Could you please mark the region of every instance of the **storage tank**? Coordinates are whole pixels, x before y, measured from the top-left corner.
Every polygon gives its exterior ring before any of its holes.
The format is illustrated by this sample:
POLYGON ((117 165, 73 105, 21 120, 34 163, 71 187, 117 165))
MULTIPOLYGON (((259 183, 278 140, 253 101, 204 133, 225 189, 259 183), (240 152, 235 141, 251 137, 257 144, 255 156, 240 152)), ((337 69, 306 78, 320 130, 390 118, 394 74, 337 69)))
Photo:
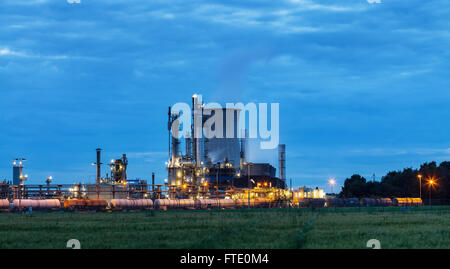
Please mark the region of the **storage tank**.
POLYGON ((393 205, 396 206, 404 207, 409 206, 421 206, 423 205, 422 200, 421 198, 393 198, 393 205))
POLYGON ((299 200, 298 198, 298 203, 299 207, 304 208, 320 208, 325 206, 326 201, 325 199, 317 198, 300 198, 299 200))
POLYGON ((112 199, 110 203, 111 208, 122 209, 145 209, 152 208, 153 206, 153 201, 149 199, 127 200, 129 199, 112 199))
POLYGON ((10 205, 9 201, 5 199, 6 200, 0 200, 0 210, 2 210, 9 209, 10 205))
POLYGON ((234 200, 230 199, 219 199, 219 203, 221 208, 228 209, 237 207, 236 206, 236 204, 234 200))
POLYGON ((358 198, 345 198, 344 201, 344 205, 347 207, 358 207, 360 204, 360 202, 358 198))
POLYGON ((108 205, 105 199, 85 199, 87 200, 79 199, 68 199, 64 201, 64 208, 73 209, 106 209, 108 205))
POLYGON ((175 199, 171 200, 167 199, 156 199, 154 203, 154 207, 158 209, 164 209, 162 208, 173 209, 181 209, 194 208, 195 206, 195 201, 191 199, 175 199))
MULTIPOLYGON (((249 204, 248 199, 236 199, 235 202, 238 207, 245 208, 249 206, 249 204)), ((256 200, 252 199, 250 201, 250 207, 255 207, 255 201, 256 200)))
POLYGON ((85 200, 86 204, 86 207, 89 208, 99 208, 106 209, 106 208, 108 205, 106 201, 107 200, 101 199, 87 199, 85 200))
POLYGON ((372 207, 377 206, 377 200, 372 198, 361 198, 360 202, 360 206, 365 207, 372 207))
POLYGON ((338 198, 328 198, 326 201, 327 208, 328 207, 341 207, 345 206, 344 199, 338 198))
POLYGON ((411 198, 412 200, 412 205, 415 206, 422 206, 423 204, 423 202, 421 198, 411 198))
POLYGON ((265 198, 256 198, 255 201, 255 206, 258 207, 262 208, 266 208, 270 207, 270 200, 265 198))
POLYGON ((220 206, 219 199, 199 199, 195 200, 195 207, 199 209, 217 208, 221 207, 220 206))
POLYGON ((378 198, 380 199, 376 199, 377 203, 377 206, 385 207, 392 206, 392 200, 389 198, 378 198))
POLYGON ((23 209, 31 207, 32 209, 36 210, 43 209, 41 210, 52 209, 57 209, 61 207, 61 202, 57 199, 46 199, 42 200, 26 199, 15 199, 13 202, 13 206, 15 209, 19 209, 19 208, 23 209))
POLYGON ((83 199, 66 199, 64 202, 64 208, 72 209, 77 208, 81 208, 85 206, 85 203, 83 199))

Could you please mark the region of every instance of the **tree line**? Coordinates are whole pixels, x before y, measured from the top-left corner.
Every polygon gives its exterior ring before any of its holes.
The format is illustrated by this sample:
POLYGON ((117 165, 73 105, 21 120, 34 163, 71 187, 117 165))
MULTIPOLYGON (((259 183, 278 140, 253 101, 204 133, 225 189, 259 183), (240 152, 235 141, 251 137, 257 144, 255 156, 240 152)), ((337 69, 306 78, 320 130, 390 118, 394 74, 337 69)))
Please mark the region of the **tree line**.
POLYGON ((356 197, 360 198, 367 197, 419 197, 421 188, 422 196, 424 200, 429 198, 431 187, 431 195, 432 199, 441 199, 450 200, 450 162, 442 162, 438 167, 436 162, 423 163, 419 169, 406 168, 402 171, 393 171, 388 173, 382 177, 381 181, 369 181, 360 175, 356 174, 346 179, 339 196, 343 198, 356 197), (421 177, 421 185, 419 179, 421 177))

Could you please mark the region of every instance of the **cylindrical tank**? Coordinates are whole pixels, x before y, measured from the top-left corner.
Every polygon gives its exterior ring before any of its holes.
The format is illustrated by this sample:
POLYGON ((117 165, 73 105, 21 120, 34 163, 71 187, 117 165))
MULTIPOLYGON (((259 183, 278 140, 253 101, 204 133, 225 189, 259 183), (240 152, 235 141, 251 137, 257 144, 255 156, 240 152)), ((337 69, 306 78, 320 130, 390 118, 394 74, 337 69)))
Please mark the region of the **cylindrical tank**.
POLYGON ((121 209, 143 209, 152 208, 153 206, 153 201, 149 199, 128 200, 126 200, 128 199, 115 199, 111 200, 110 204, 112 208, 121 209))
POLYGON ((255 207, 266 208, 270 206, 270 200, 265 198, 256 198, 255 201, 255 207))
POLYGON ((215 208, 219 208, 220 206, 220 199, 199 199, 195 200, 195 207, 201 209, 215 208))
POLYGON ((363 207, 372 207, 377 206, 377 200, 372 198, 362 198, 360 201, 360 205, 363 207))
POLYGON ((345 206, 344 199, 338 198, 328 198, 326 201, 327 207, 341 207, 345 206))
POLYGON ((298 200, 298 206, 302 208, 320 208, 325 206, 326 201, 325 199, 317 198, 301 198, 299 199, 298 200))
MULTIPOLYGON (((249 206, 249 202, 248 199, 236 199, 235 202, 238 207, 242 207, 244 208, 249 206)), ((256 200, 252 199, 250 201, 250 207, 255 207, 255 201, 256 200)))
POLYGON ((219 199, 219 204, 221 208, 229 209, 230 208, 235 208, 236 206, 235 201, 231 199, 219 199))
POLYGON ((413 206, 422 206, 423 204, 423 202, 421 198, 412 198, 411 197, 413 206))
POLYGON ((389 198, 378 198, 377 200, 376 198, 377 206, 385 207, 392 206, 392 200, 389 198))
POLYGON ((310 205, 310 198, 299 198, 298 201, 298 206, 301 208, 308 208, 310 205))
POLYGON ((19 204, 22 209, 31 207, 35 210, 44 209, 57 209, 61 207, 61 202, 57 199, 46 199, 42 200, 26 199, 15 199, 13 202, 13 207, 17 209, 19 208, 19 204))
POLYGON ((4 210, 5 209, 9 209, 10 204, 8 200, 0 200, 0 209, 4 210))
POLYGON ((422 206, 423 204, 421 198, 393 198, 393 200, 392 201, 394 206, 422 206))
POLYGON ((78 208, 85 207, 86 204, 84 200, 82 199, 66 199, 64 202, 64 208, 78 208))
POLYGON ((195 201, 191 199, 176 199, 172 200, 166 199, 156 199, 154 205, 154 207, 160 209, 164 208, 171 209, 179 209, 194 208, 195 206, 195 201))
POLYGON ((347 207, 356 207, 360 205, 360 202, 358 198, 345 198, 344 201, 344 205, 347 207))
POLYGON ((85 200, 86 204, 86 207, 91 208, 106 208, 108 204, 107 204, 106 200, 102 199, 87 199, 85 200))

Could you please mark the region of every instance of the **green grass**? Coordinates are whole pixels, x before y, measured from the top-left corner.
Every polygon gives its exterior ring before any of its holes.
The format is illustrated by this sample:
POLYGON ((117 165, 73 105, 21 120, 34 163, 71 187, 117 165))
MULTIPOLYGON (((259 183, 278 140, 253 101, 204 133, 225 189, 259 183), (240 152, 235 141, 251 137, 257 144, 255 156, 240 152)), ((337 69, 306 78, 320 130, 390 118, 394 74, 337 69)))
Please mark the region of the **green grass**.
POLYGON ((365 249, 368 239, 379 239, 383 248, 450 248, 450 207, 437 207, 432 209, 428 208, 413 208, 406 210, 398 208, 349 208, 327 209, 273 209, 218 211, 172 211, 162 212, 158 211, 136 212, 70 213, 64 212, 22 214, 14 213, 0 213, 0 248, 66 248, 66 242, 70 239, 79 239, 82 249, 97 248, 103 249, 132 248, 148 248, 153 249, 166 248, 189 249, 275 249, 297 248, 312 249, 346 248, 365 249))

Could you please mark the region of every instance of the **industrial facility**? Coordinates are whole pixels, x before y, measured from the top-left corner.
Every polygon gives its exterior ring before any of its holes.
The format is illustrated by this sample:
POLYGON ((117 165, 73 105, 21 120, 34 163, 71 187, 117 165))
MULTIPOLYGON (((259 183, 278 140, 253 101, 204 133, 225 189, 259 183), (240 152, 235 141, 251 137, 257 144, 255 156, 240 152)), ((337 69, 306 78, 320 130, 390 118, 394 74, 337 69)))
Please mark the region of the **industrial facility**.
POLYGON ((257 186, 282 190, 286 189, 285 155, 286 145, 279 145, 279 176, 276 178, 276 168, 268 163, 255 163, 246 156, 247 137, 238 138, 240 113, 240 109, 221 108, 223 124, 222 134, 211 138, 202 137, 198 138, 197 133, 202 130, 202 126, 207 125, 210 118, 216 113, 216 109, 205 109, 204 104, 200 102, 196 93, 192 98, 192 110, 193 110, 191 131, 185 135, 184 142, 185 147, 184 154, 180 147, 181 143, 178 134, 180 130, 176 121, 180 117, 179 113, 173 113, 169 106, 168 121, 168 129, 170 141, 169 146, 170 157, 167 163, 168 177, 168 184, 173 188, 181 188, 186 189, 182 196, 191 196, 202 197, 201 193, 205 191, 208 196, 214 194, 215 196, 229 192, 233 193, 242 188, 253 189, 257 186), (229 132, 233 134, 231 138, 227 137, 229 132))
POLYGON ((419 198, 377 199, 342 199, 327 197, 323 190, 304 187, 297 189, 289 188, 286 179, 286 145, 282 144, 278 145, 278 169, 269 163, 257 163, 249 158, 247 131, 242 137, 238 136, 240 113, 244 113, 238 109, 221 108, 224 123, 223 135, 208 138, 198 136, 198 130, 209 123, 211 118, 217 110, 206 108, 196 94, 192 98, 192 123, 183 140, 179 138, 180 127, 177 120, 182 116, 168 107, 168 129, 169 139, 168 143, 167 180, 164 184, 156 184, 155 174, 151 174, 151 182, 139 179, 129 179, 128 174, 129 161, 126 154, 109 162, 110 172, 102 176, 102 149, 96 148, 96 161, 92 163, 96 170, 96 182, 88 184, 76 183, 68 185, 59 185, 52 182, 52 176, 46 179, 45 184, 37 185, 25 184, 28 176, 24 173, 26 158, 18 158, 13 161, 13 180, 0 182, 0 211, 47 210, 122 210, 213 209, 301 207, 376 206, 384 206, 423 205, 419 198), (233 125, 226 124, 230 118, 233 125), (232 132, 232 137, 226 136, 232 132))

